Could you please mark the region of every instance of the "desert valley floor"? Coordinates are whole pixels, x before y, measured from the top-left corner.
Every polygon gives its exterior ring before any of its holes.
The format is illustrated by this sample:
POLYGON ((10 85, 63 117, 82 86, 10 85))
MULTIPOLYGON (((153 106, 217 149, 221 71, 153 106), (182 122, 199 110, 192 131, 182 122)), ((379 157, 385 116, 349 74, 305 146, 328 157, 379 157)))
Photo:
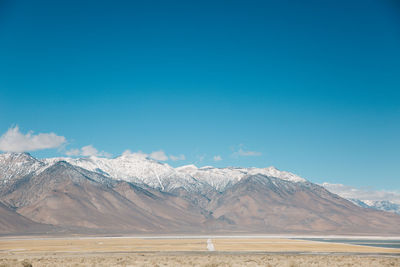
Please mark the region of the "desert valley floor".
POLYGON ((213 237, 199 236, 185 237, 181 236, 147 237, 80 237, 53 237, 49 238, 37 237, 4 237, 0 239, 0 266, 400 266, 400 248, 390 248, 366 246, 332 242, 325 242, 279 237, 213 237), (210 242, 215 251, 210 251, 210 242))

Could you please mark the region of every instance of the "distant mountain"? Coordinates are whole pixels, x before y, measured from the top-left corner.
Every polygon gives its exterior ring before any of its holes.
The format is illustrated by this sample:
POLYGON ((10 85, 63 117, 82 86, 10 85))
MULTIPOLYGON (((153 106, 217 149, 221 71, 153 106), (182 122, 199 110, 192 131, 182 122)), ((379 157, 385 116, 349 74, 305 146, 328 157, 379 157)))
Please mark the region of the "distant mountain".
POLYGON ((278 170, 274 167, 264 168, 215 168, 210 166, 201 168, 191 165, 175 168, 137 154, 130 154, 111 159, 92 157, 78 159, 68 158, 54 158, 39 160, 26 153, 8 153, 0 155, 0 223, 4 221, 0 232, 10 232, 28 233, 32 225, 46 233, 49 226, 60 231, 76 232, 129 233, 287 233, 350 234, 400 234, 400 216, 392 213, 363 208, 330 192, 324 188, 291 173, 278 170))
POLYGON ((323 183, 322 186, 328 190, 348 200, 361 207, 390 212, 400 214, 400 195, 398 192, 384 191, 379 191, 360 189, 349 186, 346 186, 342 184, 323 183))
POLYGON ((400 214, 400 205, 392 202, 390 201, 384 201, 386 200, 380 201, 363 200, 355 199, 348 199, 352 202, 357 205, 361 207, 368 208, 390 212, 400 214))
POLYGON ((381 210, 395 213, 400 214, 400 205, 392 202, 390 201, 375 201, 371 202, 366 202, 369 206, 378 210, 381 210))
POLYGON ((360 207, 367 208, 372 208, 364 202, 358 199, 354 199, 350 198, 351 199, 347 199, 356 205, 360 207))

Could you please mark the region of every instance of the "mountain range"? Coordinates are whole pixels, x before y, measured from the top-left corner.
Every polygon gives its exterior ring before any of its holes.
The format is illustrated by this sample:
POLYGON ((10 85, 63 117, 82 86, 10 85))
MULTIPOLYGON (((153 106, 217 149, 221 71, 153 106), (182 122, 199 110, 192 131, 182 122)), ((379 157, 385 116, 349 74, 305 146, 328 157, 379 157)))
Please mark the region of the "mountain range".
POLYGON ((137 153, 126 153, 113 159, 96 157, 74 158, 50 158, 38 160, 27 153, 0 153, 0 234, 86 233, 143 233, 185 233, 204 234, 208 233, 289 234, 365 234, 396 235, 400 234, 400 216, 396 214, 363 207, 332 193, 323 187, 289 172, 281 171, 273 167, 263 168, 217 168, 210 166, 200 168, 190 165, 175 168, 137 153))

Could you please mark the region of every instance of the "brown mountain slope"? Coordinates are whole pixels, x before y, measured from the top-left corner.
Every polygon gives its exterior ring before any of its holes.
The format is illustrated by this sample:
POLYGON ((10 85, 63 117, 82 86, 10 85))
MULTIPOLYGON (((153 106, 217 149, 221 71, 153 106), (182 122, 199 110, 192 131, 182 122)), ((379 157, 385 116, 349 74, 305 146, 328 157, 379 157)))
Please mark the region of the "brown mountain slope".
POLYGON ((53 226, 40 224, 26 218, 10 209, 0 202, 0 234, 10 234, 33 233, 37 233, 50 232, 54 230, 53 226))
POLYGON ((26 176, 15 185, 13 191, 1 197, 2 201, 11 207, 15 208, 17 212, 37 222, 55 225, 70 229, 79 228, 98 229, 111 232, 186 232, 201 231, 201 225, 209 219, 209 213, 186 200, 168 193, 149 188, 143 188, 133 184, 122 181, 116 181, 103 176, 71 165, 65 162, 59 162, 37 175, 26 176))
POLYGON ((161 219, 153 216, 116 192, 109 187, 95 181, 84 175, 76 168, 64 162, 59 162, 44 171, 38 175, 26 179, 10 194, 3 196, 3 201, 9 205, 13 205, 17 208, 17 212, 37 222, 50 224, 67 227, 72 226, 103 229, 111 229, 117 231, 129 230, 142 232, 153 231, 164 227, 161 219))
POLYGON ((120 182, 114 186, 114 190, 118 192, 133 203, 154 216, 162 218, 167 225, 168 223, 168 232, 194 232, 192 231, 202 232, 202 225, 212 218, 209 212, 193 204, 185 199, 176 196, 169 193, 162 192, 158 190, 147 187, 143 188, 127 182, 120 182))
POLYGON ((212 200, 209 207, 215 217, 223 219, 231 223, 227 228, 233 231, 237 231, 265 233, 303 233, 370 234, 375 233, 400 234, 400 216, 393 214, 361 208, 342 198, 329 192, 320 186, 310 183, 294 183, 275 178, 258 175, 248 177, 223 192, 220 197, 212 200))

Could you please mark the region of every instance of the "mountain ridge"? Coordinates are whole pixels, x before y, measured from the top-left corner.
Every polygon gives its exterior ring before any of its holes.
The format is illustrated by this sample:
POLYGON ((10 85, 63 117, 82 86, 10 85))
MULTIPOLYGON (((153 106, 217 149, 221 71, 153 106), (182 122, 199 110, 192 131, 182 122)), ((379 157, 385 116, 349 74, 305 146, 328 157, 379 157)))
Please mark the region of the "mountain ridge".
POLYGON ((82 232, 99 231, 107 233, 126 232, 141 233, 319 233, 400 234, 400 215, 360 207, 320 186, 289 172, 280 171, 273 167, 265 168, 216 168, 209 166, 198 168, 192 165, 175 168, 148 158, 131 155, 110 159, 92 157, 79 159, 62 158, 38 160, 26 153, 0 155, 0 204, 4 205, 3 213, 14 213, 13 220, 31 224, 49 225, 70 231, 78 231, 82 232))

